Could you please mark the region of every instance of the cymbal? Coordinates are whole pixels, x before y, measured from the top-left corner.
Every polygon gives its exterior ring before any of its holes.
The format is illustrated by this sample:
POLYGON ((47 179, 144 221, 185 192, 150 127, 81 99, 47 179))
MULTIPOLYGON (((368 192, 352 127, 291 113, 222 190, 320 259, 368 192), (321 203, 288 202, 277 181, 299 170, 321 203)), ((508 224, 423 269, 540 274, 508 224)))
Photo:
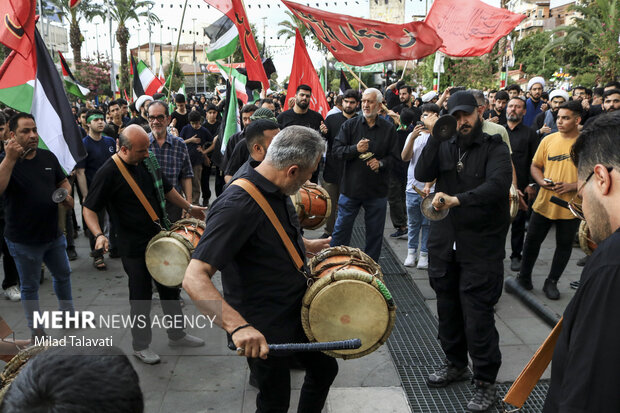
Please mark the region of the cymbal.
POLYGON ((68 195, 68 191, 64 188, 57 188, 52 194, 52 198, 53 202, 58 204, 63 202, 67 197, 68 195))
POLYGON ((443 115, 438 119, 433 127, 432 132, 432 136, 440 141, 444 141, 449 139, 456 133, 457 127, 457 123, 456 118, 450 115, 443 115))
MULTIPOLYGON (((435 194, 431 193, 423 200, 420 207, 422 213, 425 217, 431 221, 437 221, 442 220, 449 214, 449 209, 441 210, 437 210, 432 204, 433 199, 435 194)), ((444 203, 443 202, 443 198, 440 198, 440 202, 444 203)))

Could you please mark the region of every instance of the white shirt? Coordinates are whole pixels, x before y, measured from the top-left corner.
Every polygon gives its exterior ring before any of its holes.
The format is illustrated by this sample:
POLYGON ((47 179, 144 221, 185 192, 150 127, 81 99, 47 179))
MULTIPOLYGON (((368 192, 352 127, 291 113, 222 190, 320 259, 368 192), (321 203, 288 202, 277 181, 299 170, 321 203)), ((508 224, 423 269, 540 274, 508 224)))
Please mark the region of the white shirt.
MULTIPOLYGON (((424 188, 425 183, 419 181, 415 179, 414 173, 417 162, 421 155, 421 153, 427 142, 431 134, 423 131, 416 139, 413 145, 413 155, 411 159, 408 167, 406 192, 416 193, 412 186, 415 186, 421 190, 424 188)), ((404 145, 407 146, 412 138, 413 133, 410 133, 404 145)), ((434 192, 434 184, 433 186, 430 192, 434 192)))

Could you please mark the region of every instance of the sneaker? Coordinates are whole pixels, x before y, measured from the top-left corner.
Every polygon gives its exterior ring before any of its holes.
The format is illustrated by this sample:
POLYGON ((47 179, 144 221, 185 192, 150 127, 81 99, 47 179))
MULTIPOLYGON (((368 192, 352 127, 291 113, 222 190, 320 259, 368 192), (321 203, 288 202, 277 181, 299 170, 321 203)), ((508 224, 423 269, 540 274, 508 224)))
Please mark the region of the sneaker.
POLYGON ((416 249, 408 249, 408 253, 403 265, 407 267, 414 267, 416 263, 417 259, 416 249))
POLYGON ((11 301, 16 302, 21 300, 21 295, 19 287, 15 285, 4 290, 5 297, 11 301))
POLYGON ((77 260, 78 257, 75 247, 68 247, 67 250, 67 254, 69 261, 73 261, 77 260))
POLYGON ((587 255, 577 261, 576 265, 581 267, 585 266, 588 260, 589 256, 587 255))
POLYGON ((439 388, 444 387, 454 382, 463 381, 469 380, 470 376, 467 366, 460 369, 448 362, 439 369, 428 376, 426 382, 429 387, 439 388))
POLYGON ((497 388, 495 384, 477 380, 474 381, 475 389, 473 396, 467 405, 467 409, 472 412, 485 412, 494 405, 498 398, 497 388))
POLYGON ((390 235, 391 238, 400 239, 407 239, 408 230, 399 228, 393 233, 391 234, 390 235))
POLYGON ((557 300, 560 298, 560 294, 557 288, 557 281, 552 280, 550 279, 546 279, 542 290, 545 294, 546 297, 551 300, 557 300))
POLYGON ((205 345, 204 340, 194 336, 186 334, 183 338, 176 340, 169 339, 168 344, 171 347, 200 347, 205 345))
POLYGON ((531 279, 532 278, 527 278, 518 274, 517 275, 516 280, 524 289, 529 291, 533 289, 533 285, 531 279))
POLYGON ((421 252, 420 255, 418 262, 417 268, 420 269, 428 269, 428 253, 421 252))
POLYGON ((520 271, 521 267, 521 259, 518 257, 512 257, 511 260, 510 268, 511 270, 516 272, 520 271))
POLYGON ((133 354, 137 359, 146 364, 150 364, 151 365, 159 363, 161 360, 159 356, 154 352, 148 348, 140 351, 134 351, 133 354))

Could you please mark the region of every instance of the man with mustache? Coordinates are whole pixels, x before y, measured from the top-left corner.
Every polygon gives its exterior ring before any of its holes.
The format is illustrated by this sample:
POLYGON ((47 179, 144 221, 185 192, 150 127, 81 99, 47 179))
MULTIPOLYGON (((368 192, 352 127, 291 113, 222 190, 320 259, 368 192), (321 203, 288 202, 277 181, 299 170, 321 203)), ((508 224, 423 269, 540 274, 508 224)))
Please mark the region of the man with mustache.
MULTIPOLYGON (((439 339, 447 360, 443 366, 427 377, 428 387, 444 387, 453 382, 468 380, 468 353, 473 365, 475 392, 467 407, 469 411, 486 411, 498 399, 495 381, 501 362, 498 333, 495 327, 493 307, 502 293, 504 246, 510 219, 507 198, 512 177, 512 169, 509 151, 499 135, 488 135, 482 132, 482 118, 477 101, 471 92, 460 91, 453 94, 448 101, 448 112, 457 119, 457 134, 443 142, 431 135, 414 170, 416 179, 423 182, 437 180, 433 206, 438 210, 451 210, 445 219, 431 222, 428 242, 430 283, 436 294, 439 319, 439 339)), ((438 116, 431 116, 424 119, 426 128, 432 131, 438 116)))
POLYGON ((550 134, 558 131, 557 122, 557 117, 560 106, 569 101, 568 93, 562 90, 556 89, 549 94, 549 104, 550 108, 547 110, 538 114, 532 126, 531 126, 536 132, 541 139, 550 134))

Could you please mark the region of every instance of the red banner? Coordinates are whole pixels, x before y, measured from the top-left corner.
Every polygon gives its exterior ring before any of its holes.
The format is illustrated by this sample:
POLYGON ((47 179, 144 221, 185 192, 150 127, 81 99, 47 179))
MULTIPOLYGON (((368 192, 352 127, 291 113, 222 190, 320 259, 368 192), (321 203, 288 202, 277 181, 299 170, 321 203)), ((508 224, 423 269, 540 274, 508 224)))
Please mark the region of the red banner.
POLYGON ((441 38, 425 22, 412 22, 404 24, 392 24, 327 12, 312 8, 288 1, 282 0, 285 5, 298 17, 329 50, 337 60, 344 62, 350 65, 362 66, 392 60, 406 60, 419 59, 435 52, 442 44, 441 38))
POLYGON ((435 0, 424 21, 434 29, 443 40, 443 46, 438 50, 450 56, 461 57, 481 56, 491 51, 493 47, 498 40, 512 31, 526 16, 488 5, 478 0, 435 0))
POLYGON ((268 90, 269 84, 255 40, 241 0, 204 0, 205 2, 219 10, 230 18, 238 29, 240 43, 243 53, 249 80, 259 81, 263 86, 263 90, 268 90))
POLYGON ((325 96, 320 80, 312 63, 309 56, 303 40, 298 30, 296 30, 296 39, 294 56, 286 98, 286 103, 290 98, 295 96, 297 87, 301 84, 305 84, 311 87, 312 93, 309 108, 317 112, 325 118, 330 108, 325 96))
POLYGON ((35 21, 35 0, 0 0, 0 42, 19 53, 26 60, 33 50, 35 21))

